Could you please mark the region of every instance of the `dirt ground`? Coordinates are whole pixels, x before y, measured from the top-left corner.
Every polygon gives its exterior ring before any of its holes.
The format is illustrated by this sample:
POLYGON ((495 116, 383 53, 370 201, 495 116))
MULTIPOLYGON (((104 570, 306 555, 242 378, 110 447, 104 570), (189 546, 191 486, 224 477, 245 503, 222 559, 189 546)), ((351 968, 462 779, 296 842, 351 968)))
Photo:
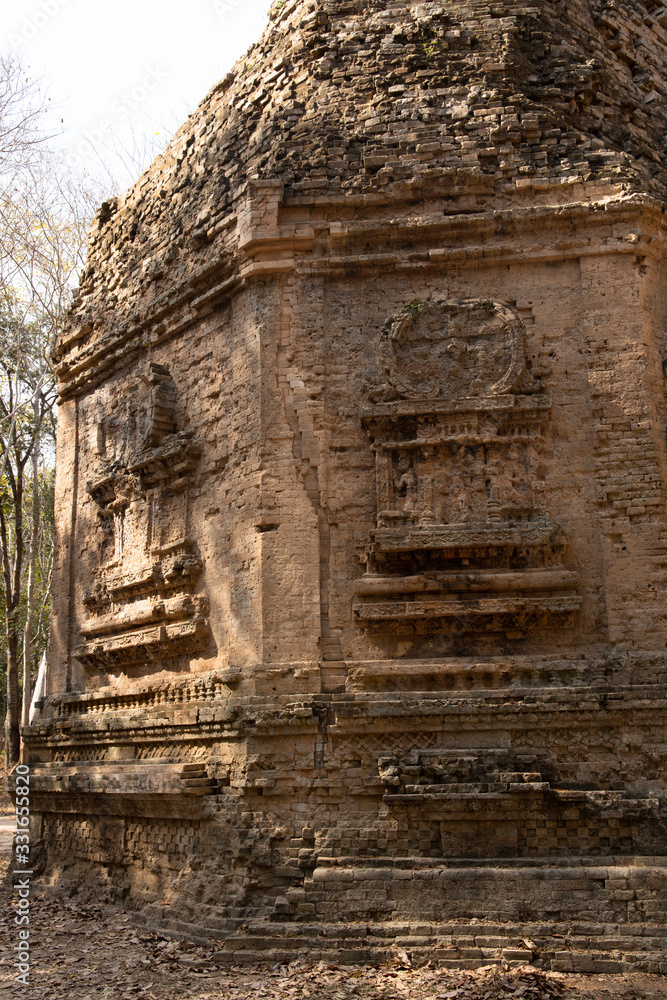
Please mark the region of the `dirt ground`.
MULTIPOLYGON (((295 962, 288 966, 218 967, 210 959, 211 951, 133 928, 129 913, 110 907, 77 903, 76 899, 40 895, 35 886, 31 902, 31 970, 29 987, 15 982, 13 947, 16 942, 11 890, 0 889, 0 999, 17 996, 31 1000, 195 1000, 416 1000, 499 1000, 506 997, 527 1000, 650 1000, 667 997, 667 978, 652 976, 580 976, 542 973, 528 967, 513 971, 489 968, 470 973, 440 970, 429 965, 413 969, 404 953, 383 967, 355 967, 295 962)), ((4 876, 11 857, 6 853, 0 855, 0 878, 4 876)))

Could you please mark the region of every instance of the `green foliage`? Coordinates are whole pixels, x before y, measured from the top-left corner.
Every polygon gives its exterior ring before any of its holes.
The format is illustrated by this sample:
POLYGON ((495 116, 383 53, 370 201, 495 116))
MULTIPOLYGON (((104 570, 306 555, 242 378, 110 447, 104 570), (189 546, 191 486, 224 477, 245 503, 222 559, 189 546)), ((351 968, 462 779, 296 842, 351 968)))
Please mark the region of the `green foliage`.
POLYGON ((438 37, 436 32, 428 29, 427 29, 421 33, 421 46, 427 57, 431 58, 438 52, 438 37))
POLYGON ((23 306, 18 290, 6 287, 0 297, 0 572, 0 654, 3 658, 0 668, 0 707, 13 722, 13 741, 16 737, 17 713, 28 669, 32 678, 47 643, 49 622, 49 595, 53 553, 54 525, 54 477, 55 439, 54 416, 55 391, 50 363, 46 354, 50 340, 51 320, 23 306), (30 592, 31 550, 35 544, 34 575, 30 592))
POLYGON ((406 313, 409 313, 414 317, 418 316, 421 311, 430 303, 424 300, 414 300, 405 306, 402 311, 406 313))
POLYGON ((277 0, 272 6, 269 12, 269 20, 272 22, 276 22, 278 19, 281 12, 286 5, 287 0, 277 0))
MULTIPOLYGON (((50 593, 55 527, 55 469, 53 465, 41 464, 39 480, 41 517, 36 569, 35 598, 35 619, 32 635, 32 689, 35 682, 40 660, 47 647, 50 623, 50 593)), ((0 576, 0 718, 4 718, 6 710, 6 689, 7 647, 5 590, 0 576)), ((27 611, 27 590, 26 585, 27 567, 24 566, 20 600, 16 618, 19 635, 19 659, 23 659, 23 635, 27 611)), ((11 498, 7 489, 6 476, 0 480, 0 500, 8 520, 12 515, 11 498)), ((25 522, 29 522, 32 502, 32 482, 26 490, 23 514, 25 522)))

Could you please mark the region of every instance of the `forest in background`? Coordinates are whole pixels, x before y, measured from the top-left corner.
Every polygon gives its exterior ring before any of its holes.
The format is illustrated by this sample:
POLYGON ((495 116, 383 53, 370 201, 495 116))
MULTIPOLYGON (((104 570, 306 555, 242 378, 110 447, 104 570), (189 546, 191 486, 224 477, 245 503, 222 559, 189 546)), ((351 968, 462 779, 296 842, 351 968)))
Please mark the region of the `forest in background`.
MULTIPOLYGON (((42 84, 29 75, 17 56, 0 56, 0 712, 4 722, 3 752, 8 769, 20 760, 20 726, 28 724, 31 699, 48 642, 54 541, 54 502, 56 435, 56 390, 52 362, 53 349, 85 263, 88 228, 100 203, 118 188, 110 175, 106 184, 84 172, 73 174, 55 140, 58 134, 49 128, 49 99, 42 84)), ((140 164, 160 150, 135 147, 124 158, 140 164)))

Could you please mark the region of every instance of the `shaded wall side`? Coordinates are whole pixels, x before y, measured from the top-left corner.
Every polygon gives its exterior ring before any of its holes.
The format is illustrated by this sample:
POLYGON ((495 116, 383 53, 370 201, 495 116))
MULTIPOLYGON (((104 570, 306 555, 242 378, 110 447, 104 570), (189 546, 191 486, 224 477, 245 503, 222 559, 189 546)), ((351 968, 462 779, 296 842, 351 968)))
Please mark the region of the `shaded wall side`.
MULTIPOLYGON (((272 308, 255 285, 178 336, 153 347, 149 353, 138 348, 128 353, 126 363, 86 396, 61 406, 58 452, 57 519, 58 526, 49 695, 67 690, 68 673, 74 691, 132 691, 194 672, 233 667, 242 672, 261 660, 261 535, 255 530, 261 519, 259 346, 261 331, 272 308), (133 583, 156 558, 169 560, 170 546, 179 552, 183 544, 200 562, 190 599, 207 622, 208 638, 195 648, 162 655, 158 652, 123 660, 123 650, 84 668, 72 651, 91 642, 81 628, 89 626, 91 613, 84 601, 103 580, 120 580, 128 595, 104 609, 101 617, 134 613, 156 597, 151 590, 133 583), (183 437, 192 453, 186 478, 157 494, 144 474, 128 474, 128 468, 150 450, 137 423, 149 402, 152 365, 165 373, 174 408, 174 434, 183 437), (112 477, 122 525, 95 486, 108 474, 112 477)), ((122 632, 122 626, 113 626, 106 643, 122 632)), ((171 429, 161 445, 177 440, 171 429)))

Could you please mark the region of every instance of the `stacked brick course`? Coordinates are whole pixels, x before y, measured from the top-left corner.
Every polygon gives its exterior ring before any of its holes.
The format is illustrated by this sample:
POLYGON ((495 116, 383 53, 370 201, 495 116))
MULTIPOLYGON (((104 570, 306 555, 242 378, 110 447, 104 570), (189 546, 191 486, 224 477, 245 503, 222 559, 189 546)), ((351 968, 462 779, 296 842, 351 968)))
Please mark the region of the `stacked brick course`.
POLYGON ((88 885, 135 908, 141 921, 197 939, 219 939, 221 960, 292 958, 297 949, 350 961, 381 958, 395 945, 453 966, 533 960, 548 968, 667 971, 666 647, 667 311, 664 239, 667 14, 655 3, 377 3, 288 0, 275 6, 265 36, 203 102, 152 167, 122 199, 102 206, 77 300, 59 346, 58 539, 47 694, 25 738, 33 776, 34 835, 43 843, 44 879, 88 885))

